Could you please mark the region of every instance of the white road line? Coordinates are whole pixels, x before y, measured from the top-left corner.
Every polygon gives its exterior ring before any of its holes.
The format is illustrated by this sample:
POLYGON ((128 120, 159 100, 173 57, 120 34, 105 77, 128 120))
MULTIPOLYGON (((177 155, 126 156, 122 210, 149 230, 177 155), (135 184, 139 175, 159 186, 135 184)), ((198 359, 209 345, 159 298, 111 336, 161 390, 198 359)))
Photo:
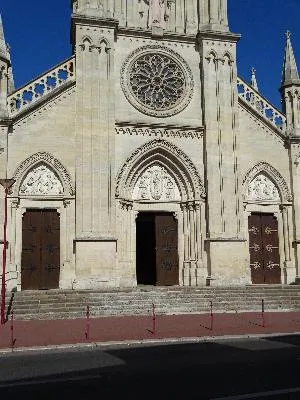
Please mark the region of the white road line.
POLYGON ((210 400, 242 400, 253 399, 257 399, 269 396, 274 396, 284 394, 295 393, 300 392, 300 387, 296 387, 298 388, 293 388, 282 390, 277 390, 265 392, 260 392, 248 394, 232 396, 219 398, 213 398, 210 400))

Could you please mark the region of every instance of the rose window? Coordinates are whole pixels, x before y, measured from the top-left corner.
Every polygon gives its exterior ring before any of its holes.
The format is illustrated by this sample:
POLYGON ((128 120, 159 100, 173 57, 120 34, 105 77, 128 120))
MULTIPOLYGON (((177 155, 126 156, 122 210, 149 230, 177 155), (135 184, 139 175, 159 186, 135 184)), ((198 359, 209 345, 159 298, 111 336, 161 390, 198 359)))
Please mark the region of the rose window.
POLYGON ((170 58, 161 54, 148 54, 141 57, 134 62, 131 68, 130 75, 130 84, 132 92, 139 102, 155 110, 167 110, 175 106, 180 101, 185 90, 185 78, 183 70, 170 58))
POLYGON ((167 116, 176 114, 185 108, 189 102, 192 94, 193 85, 193 81, 191 72, 185 61, 171 50, 155 46, 147 46, 136 51, 137 56, 129 56, 123 68, 121 81, 124 92, 127 98, 131 103, 135 107, 146 114, 156 116, 167 116))

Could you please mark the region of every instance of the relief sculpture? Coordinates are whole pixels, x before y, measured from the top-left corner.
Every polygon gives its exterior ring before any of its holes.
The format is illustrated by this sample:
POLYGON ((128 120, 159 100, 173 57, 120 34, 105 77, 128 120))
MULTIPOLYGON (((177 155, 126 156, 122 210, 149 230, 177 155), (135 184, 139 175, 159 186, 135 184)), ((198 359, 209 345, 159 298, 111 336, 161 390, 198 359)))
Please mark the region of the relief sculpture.
POLYGON ((141 176, 138 180, 134 188, 133 193, 133 199, 136 200, 163 201, 180 201, 181 198, 179 190, 176 183, 174 179, 162 166, 158 165, 153 165, 147 169, 141 176))

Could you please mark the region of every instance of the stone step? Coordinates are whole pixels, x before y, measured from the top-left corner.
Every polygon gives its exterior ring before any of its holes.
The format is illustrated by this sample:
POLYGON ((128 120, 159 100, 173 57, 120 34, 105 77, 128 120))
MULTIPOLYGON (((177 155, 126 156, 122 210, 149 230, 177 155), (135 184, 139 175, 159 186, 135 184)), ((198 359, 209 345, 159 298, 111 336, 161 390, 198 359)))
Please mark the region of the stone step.
POLYGON ((279 310, 300 310, 300 287, 276 286, 270 287, 260 286, 258 287, 220 288, 152 288, 154 287, 128 289, 80 291, 68 290, 61 291, 57 290, 43 291, 30 291, 14 293, 8 293, 6 297, 7 306, 11 304, 16 319, 36 319, 85 318, 86 312, 86 305, 90 304, 91 317, 115 315, 151 315, 152 309, 152 302, 155 303, 157 314, 176 314, 207 313, 210 309, 210 301, 213 301, 213 308, 215 312, 254 311, 261 311, 261 300, 265 299, 265 309, 274 311, 279 310))

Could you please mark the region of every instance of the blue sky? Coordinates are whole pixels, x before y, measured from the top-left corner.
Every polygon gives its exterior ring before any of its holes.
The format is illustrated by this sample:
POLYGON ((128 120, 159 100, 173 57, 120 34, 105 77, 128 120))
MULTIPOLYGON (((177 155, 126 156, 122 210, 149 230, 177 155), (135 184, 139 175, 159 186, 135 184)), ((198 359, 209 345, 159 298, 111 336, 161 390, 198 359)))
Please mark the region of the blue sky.
MULTIPOLYGON (((256 69, 259 87, 262 94, 280 108, 280 96, 278 90, 280 84, 283 59, 284 43, 284 33, 288 28, 292 33, 292 39, 295 53, 300 69, 300 0, 228 0, 229 16, 231 31, 242 34, 242 38, 238 45, 238 74, 246 80, 250 80, 250 70, 253 65, 256 69)), ((3 20, 6 38, 11 47, 12 57, 16 86, 19 87, 71 55, 70 36, 70 0, 0 0, 0 10, 3 20)))

